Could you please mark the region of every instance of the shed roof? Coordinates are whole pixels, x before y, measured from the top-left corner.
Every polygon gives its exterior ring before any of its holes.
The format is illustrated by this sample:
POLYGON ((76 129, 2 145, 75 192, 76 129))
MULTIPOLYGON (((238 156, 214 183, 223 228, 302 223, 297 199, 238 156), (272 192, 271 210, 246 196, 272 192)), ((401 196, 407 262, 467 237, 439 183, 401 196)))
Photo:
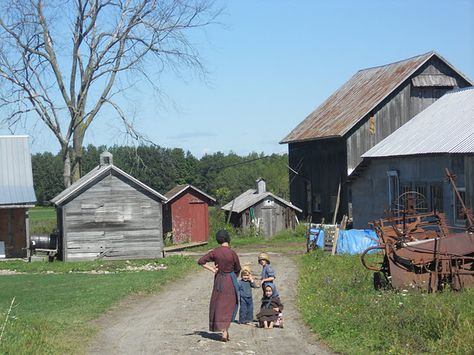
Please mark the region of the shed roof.
MULTIPOLYGON (((360 70, 348 81, 327 99, 284 138, 280 143, 290 143, 325 138, 342 137, 362 119, 412 75, 424 64, 433 57, 437 57, 472 85, 473 83, 437 53, 432 51, 427 53, 404 60, 381 66, 360 70)), ((433 83, 440 85, 452 85, 453 81, 448 77, 441 76, 437 77, 433 76, 423 77, 417 80, 416 84, 421 86, 433 83)))
POLYGON ((90 185, 100 180, 110 173, 115 173, 122 176, 127 180, 149 192, 152 195, 165 202, 167 201, 166 197, 162 195, 137 179, 133 177, 114 165, 110 164, 108 165, 98 166, 93 169, 92 170, 52 199, 51 202, 57 205, 61 205, 73 197, 85 190, 87 190, 90 185))
POLYGON ((171 202, 173 199, 177 198, 180 194, 189 189, 197 192, 205 197, 214 203, 216 202, 216 199, 207 194, 190 184, 185 184, 183 185, 178 185, 173 188, 164 194, 164 196, 168 199, 167 203, 171 202))
POLYGON ((291 203, 275 195, 270 192, 265 192, 258 194, 256 189, 249 189, 222 207, 222 209, 233 212, 240 213, 249 208, 253 206, 262 200, 270 196, 291 208, 301 213, 303 211, 291 203))
POLYGON ((363 158, 368 158, 425 154, 448 153, 474 153, 474 88, 470 87, 447 93, 383 140, 362 155, 363 158))
POLYGON ((34 190, 32 169, 31 156, 29 146, 29 136, 0 136, 0 208, 18 205, 35 205, 36 199, 34 190))

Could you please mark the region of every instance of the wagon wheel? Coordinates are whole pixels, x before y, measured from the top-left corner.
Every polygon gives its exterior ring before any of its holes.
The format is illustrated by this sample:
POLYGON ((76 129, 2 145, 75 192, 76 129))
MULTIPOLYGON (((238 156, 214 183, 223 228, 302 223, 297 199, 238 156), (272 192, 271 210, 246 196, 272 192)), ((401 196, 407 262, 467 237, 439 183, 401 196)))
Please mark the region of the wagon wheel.
POLYGON ((397 203, 392 210, 392 211, 397 213, 412 214, 422 213, 428 211, 426 197, 422 194, 415 191, 409 191, 400 195, 397 200, 397 203))

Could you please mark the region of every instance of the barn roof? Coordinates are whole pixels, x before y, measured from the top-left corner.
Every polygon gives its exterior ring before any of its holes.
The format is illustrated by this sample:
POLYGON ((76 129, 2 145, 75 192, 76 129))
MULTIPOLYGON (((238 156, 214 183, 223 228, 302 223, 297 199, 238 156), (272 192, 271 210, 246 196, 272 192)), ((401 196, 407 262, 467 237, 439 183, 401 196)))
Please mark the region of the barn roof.
POLYGON ((183 184, 185 185, 178 185, 173 188, 163 195, 168 199, 167 203, 171 202, 174 199, 180 195, 180 194, 189 189, 197 192, 205 197, 214 203, 216 202, 216 199, 205 193, 192 185, 188 184, 183 184))
POLYGON ((242 212, 248 208, 253 206, 262 200, 270 196, 291 208, 301 213, 303 211, 291 203, 275 195, 270 192, 257 193, 257 190, 253 189, 249 189, 222 207, 222 209, 238 213, 242 212))
POLYGON ((457 153, 474 153, 474 88, 470 87, 447 93, 383 140, 362 155, 363 158, 415 155, 422 154, 457 153))
POLYGON ((36 198, 34 190, 32 169, 31 156, 29 148, 29 136, 0 136, 0 207, 7 207, 19 205, 25 206, 31 206, 35 204, 36 198))
POLYGON ((164 202, 167 201, 166 197, 156 191, 112 164, 100 166, 98 166, 82 177, 51 200, 55 205, 61 205, 72 197, 76 196, 89 188, 93 184, 111 173, 117 174, 123 177, 127 180, 143 189, 164 202))
MULTIPOLYGON (((360 70, 348 81, 327 99, 284 138, 280 143, 290 143, 325 138, 342 137, 362 119, 412 75, 431 58, 436 57, 442 61, 472 85, 472 82, 438 54, 433 51, 397 62, 381 66, 360 70)), ((453 78, 443 75, 425 75, 415 81, 413 86, 439 85, 454 86, 453 78)))

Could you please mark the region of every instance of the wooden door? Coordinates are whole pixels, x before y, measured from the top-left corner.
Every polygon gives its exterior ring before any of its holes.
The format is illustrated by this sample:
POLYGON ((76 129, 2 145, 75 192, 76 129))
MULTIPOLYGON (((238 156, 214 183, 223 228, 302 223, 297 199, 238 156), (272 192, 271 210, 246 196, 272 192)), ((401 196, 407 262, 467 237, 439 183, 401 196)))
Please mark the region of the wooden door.
POLYGON ((208 211, 207 204, 202 201, 195 201, 191 203, 192 213, 191 234, 193 242, 200 242, 208 240, 208 211))

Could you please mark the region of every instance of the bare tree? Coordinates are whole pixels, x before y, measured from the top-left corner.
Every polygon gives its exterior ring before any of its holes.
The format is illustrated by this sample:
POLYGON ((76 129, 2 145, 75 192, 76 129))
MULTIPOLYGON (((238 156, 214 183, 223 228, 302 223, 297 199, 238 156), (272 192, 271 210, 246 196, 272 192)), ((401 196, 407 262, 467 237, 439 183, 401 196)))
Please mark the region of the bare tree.
POLYGON ((34 114, 40 118, 57 139, 61 147, 64 164, 64 183, 66 187, 79 178, 83 143, 86 132, 106 104, 113 108, 130 134, 138 134, 115 98, 117 93, 128 89, 119 85, 119 77, 132 75, 144 78, 157 90, 155 76, 161 70, 187 67, 204 72, 199 55, 190 39, 190 31, 207 26, 214 22, 219 13, 212 2, 205 0, 14 0, 0 2, 0 78, 0 107, 6 114, 3 120, 9 127, 14 127, 34 114))

